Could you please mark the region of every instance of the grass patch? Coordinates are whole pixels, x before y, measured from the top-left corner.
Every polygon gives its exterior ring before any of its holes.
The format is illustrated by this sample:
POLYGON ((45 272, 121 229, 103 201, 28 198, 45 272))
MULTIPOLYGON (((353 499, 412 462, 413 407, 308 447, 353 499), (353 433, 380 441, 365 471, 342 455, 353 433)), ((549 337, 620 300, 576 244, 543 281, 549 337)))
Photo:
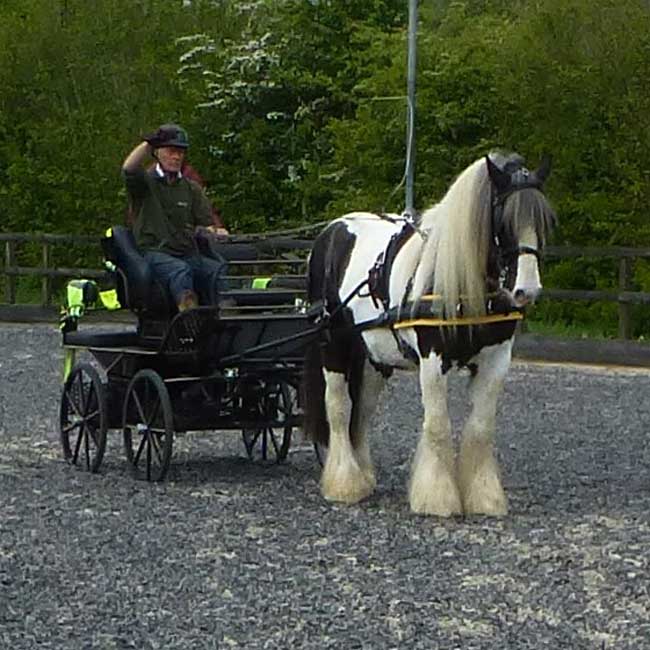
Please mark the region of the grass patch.
POLYGON ((612 333, 594 324, 568 323, 560 321, 554 322, 550 322, 543 320, 535 320, 531 319, 526 321, 526 331, 530 333, 560 338, 577 339, 586 339, 609 340, 616 338, 612 333))
MULTIPOLYGON (((18 304, 39 305, 42 303, 42 288, 40 278, 31 277, 18 277, 16 283, 16 298, 15 302, 18 304)), ((61 278, 54 278, 51 284, 51 305, 58 306, 62 305, 65 298, 65 288, 68 280, 61 278)))

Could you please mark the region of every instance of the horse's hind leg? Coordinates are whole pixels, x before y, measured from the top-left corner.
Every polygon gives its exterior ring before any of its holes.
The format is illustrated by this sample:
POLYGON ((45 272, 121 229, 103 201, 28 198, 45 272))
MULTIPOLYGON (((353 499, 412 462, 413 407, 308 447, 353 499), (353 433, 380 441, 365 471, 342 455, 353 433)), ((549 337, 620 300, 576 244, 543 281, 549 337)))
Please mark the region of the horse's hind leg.
POLYGON ((420 378, 424 411, 423 431, 415 455, 412 467, 409 493, 411 510, 417 513, 448 516, 462 513, 461 499, 456 481, 456 469, 454 448, 451 436, 451 426, 447 406, 447 382, 442 370, 440 359, 433 354, 420 360, 420 378))
POLYGON ((497 402, 511 361, 511 340, 498 345, 483 349, 477 358, 477 372, 472 381, 470 391, 472 410, 463 430, 459 458, 459 480, 465 513, 501 516, 507 514, 507 499, 502 487, 498 465, 494 455, 494 438, 497 402))
POLYGON ((359 392, 353 408, 353 420, 351 432, 352 442, 357 460, 365 476, 374 489, 376 482, 374 466, 372 462, 368 440, 368 432, 370 423, 386 381, 382 373, 374 368, 367 359, 363 369, 363 376, 359 392))
POLYGON ((371 494, 374 488, 374 477, 368 476, 367 471, 360 463, 353 447, 350 432, 353 405, 348 383, 345 373, 324 369, 326 386, 325 393, 325 404, 330 433, 327 455, 321 478, 321 492, 326 499, 350 504, 358 502, 371 494))

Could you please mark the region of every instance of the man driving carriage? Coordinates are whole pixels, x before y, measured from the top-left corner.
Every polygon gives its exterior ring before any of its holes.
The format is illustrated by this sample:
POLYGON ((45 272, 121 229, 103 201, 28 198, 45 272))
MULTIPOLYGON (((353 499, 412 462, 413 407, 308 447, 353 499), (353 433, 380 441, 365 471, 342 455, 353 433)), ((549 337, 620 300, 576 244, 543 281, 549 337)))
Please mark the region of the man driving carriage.
POLYGON ((216 256, 209 258, 200 254, 195 235, 197 229, 214 230, 211 204, 203 189, 199 184, 183 175, 182 170, 189 143, 186 131, 176 124, 165 124, 149 135, 129 153, 122 165, 122 172, 131 205, 135 206, 135 218, 133 230, 137 245, 150 265, 154 274, 169 291, 180 312, 199 305, 199 296, 204 304, 217 304, 219 287, 226 269, 226 261, 216 256), (143 164, 151 156, 157 161, 150 170, 144 169, 143 164))

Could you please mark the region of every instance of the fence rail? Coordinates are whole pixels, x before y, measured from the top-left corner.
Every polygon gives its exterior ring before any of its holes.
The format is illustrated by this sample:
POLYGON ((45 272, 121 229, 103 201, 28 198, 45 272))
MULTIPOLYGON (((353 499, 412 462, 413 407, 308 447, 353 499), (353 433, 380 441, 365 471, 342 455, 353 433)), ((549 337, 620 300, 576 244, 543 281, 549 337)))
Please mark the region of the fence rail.
POLYGON ((603 291, 585 290, 571 290, 555 288, 545 289, 543 293, 544 297, 557 300, 572 300, 618 302, 618 337, 622 339, 632 339, 632 304, 650 304, 650 293, 636 291, 632 291, 632 281, 635 259, 650 259, 650 249, 646 248, 618 247, 596 247, 548 246, 545 254, 550 258, 560 259, 583 258, 593 258, 597 259, 608 258, 618 260, 618 285, 616 290, 603 291))
MULTIPOLYGON (((100 269, 78 268, 58 268, 53 265, 53 248, 57 246, 85 246, 99 250, 98 238, 93 236, 37 233, 0 233, 0 244, 4 249, 4 262, 0 269, 0 278, 4 277, 4 305, 0 305, 0 321, 13 311, 25 313, 25 305, 17 304, 17 278, 22 277, 41 277, 40 308, 51 309, 53 296, 52 280, 58 278, 71 278, 80 277, 99 279, 106 277, 106 271, 100 269), (41 245, 40 266, 25 267, 17 265, 18 247, 25 244, 41 245)), ((650 304, 650 293, 631 290, 634 262, 638 259, 650 259, 650 248, 550 246, 546 249, 546 256, 552 259, 587 258, 598 259, 606 258, 619 260, 618 286, 607 290, 581 290, 550 288, 544 290, 543 297, 556 300, 599 301, 614 302, 618 304, 618 334, 621 339, 630 339, 632 335, 632 304, 650 304)), ((315 233, 320 223, 310 227, 275 233, 242 235, 234 237, 232 241, 244 243, 257 242, 262 250, 273 251, 304 251, 310 249, 312 239, 308 233, 315 233)), ((261 265, 290 262, 284 257, 254 262, 261 265)))

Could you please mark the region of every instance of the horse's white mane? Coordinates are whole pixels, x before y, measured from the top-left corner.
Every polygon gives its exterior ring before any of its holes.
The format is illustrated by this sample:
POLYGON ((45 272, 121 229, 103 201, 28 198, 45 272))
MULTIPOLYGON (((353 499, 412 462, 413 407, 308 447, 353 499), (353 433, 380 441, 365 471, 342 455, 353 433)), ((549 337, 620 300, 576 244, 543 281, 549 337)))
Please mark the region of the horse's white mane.
POLYGON ((491 227, 491 188, 485 158, 481 158, 473 163, 458 176, 441 201, 422 214, 421 228, 428 232, 428 238, 421 252, 421 259, 414 279, 413 298, 417 302, 428 292, 441 296, 446 317, 453 317, 456 313, 456 308, 462 298, 465 315, 481 315, 485 313, 485 293, 487 260, 491 227))

